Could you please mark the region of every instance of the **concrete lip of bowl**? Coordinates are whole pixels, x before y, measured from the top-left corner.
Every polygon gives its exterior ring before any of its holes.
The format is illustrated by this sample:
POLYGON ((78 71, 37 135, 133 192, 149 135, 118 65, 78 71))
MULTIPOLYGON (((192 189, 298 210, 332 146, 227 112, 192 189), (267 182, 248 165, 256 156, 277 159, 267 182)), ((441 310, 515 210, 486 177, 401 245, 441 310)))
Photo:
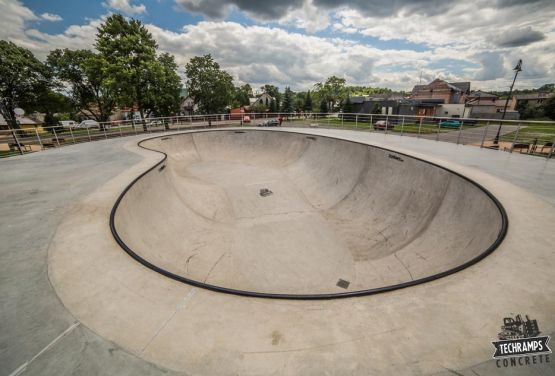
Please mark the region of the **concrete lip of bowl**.
POLYGON ((288 299, 326 299, 364 295, 402 288, 430 281, 459 271, 483 259, 500 244, 507 230, 508 222, 504 209, 494 196, 475 182, 459 174, 430 162, 375 146, 323 136, 252 129, 248 130, 214 130, 155 137, 140 142, 141 147, 163 153, 165 158, 135 179, 123 192, 112 209, 110 221, 112 233, 121 247, 140 263, 170 278, 196 286, 238 295, 288 299))

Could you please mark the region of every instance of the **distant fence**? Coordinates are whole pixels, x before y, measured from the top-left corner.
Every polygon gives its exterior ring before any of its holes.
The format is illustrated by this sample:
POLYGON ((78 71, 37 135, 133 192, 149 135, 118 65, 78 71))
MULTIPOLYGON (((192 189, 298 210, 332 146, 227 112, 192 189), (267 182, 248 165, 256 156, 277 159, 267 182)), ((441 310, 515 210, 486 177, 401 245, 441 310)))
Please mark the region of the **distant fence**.
POLYGON ((549 158, 554 155, 555 133, 555 122, 488 119, 469 119, 394 115, 342 113, 261 113, 239 114, 223 114, 163 117, 140 120, 128 120, 97 123, 87 127, 46 127, 0 130, 0 157, 7 157, 41 151, 73 144, 148 133, 184 130, 213 127, 248 126, 276 126, 337 128, 413 137, 474 146, 549 158))

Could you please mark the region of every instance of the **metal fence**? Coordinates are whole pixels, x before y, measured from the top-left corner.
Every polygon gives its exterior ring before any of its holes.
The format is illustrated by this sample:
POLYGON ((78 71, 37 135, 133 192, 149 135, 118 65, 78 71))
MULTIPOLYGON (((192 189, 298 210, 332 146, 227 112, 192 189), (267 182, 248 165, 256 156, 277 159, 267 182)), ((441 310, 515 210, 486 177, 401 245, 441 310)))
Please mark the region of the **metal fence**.
POLYGON ((248 126, 276 126, 338 128, 420 138, 493 149, 511 153, 516 152, 529 155, 550 158, 554 155, 555 133, 555 122, 537 121, 522 121, 490 119, 468 119, 375 114, 333 113, 247 113, 245 114, 224 114, 164 117, 142 120, 131 120, 104 122, 87 127, 38 127, 0 130, 0 158, 24 154, 85 142, 89 142, 139 134, 213 127, 248 126))

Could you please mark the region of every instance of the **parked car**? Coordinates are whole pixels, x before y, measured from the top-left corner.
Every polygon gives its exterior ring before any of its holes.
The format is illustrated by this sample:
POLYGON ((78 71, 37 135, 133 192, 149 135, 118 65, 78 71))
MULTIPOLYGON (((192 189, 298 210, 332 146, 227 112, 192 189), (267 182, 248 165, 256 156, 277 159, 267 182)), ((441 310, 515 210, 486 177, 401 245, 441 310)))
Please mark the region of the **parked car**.
POLYGON ((258 125, 258 126, 263 127, 275 127, 280 126, 279 123, 280 122, 276 119, 271 119, 259 124, 258 125))
POLYGON ((100 124, 97 121, 88 119, 90 120, 85 120, 80 123, 78 127, 78 128, 82 128, 86 129, 91 128, 100 128, 100 124))
POLYGON ((394 129, 394 125, 389 121, 384 120, 380 120, 378 121, 373 124, 374 130, 379 130, 394 129))
POLYGON ((72 120, 65 120, 63 121, 59 121, 59 125, 63 127, 64 128, 74 128, 78 127, 78 123, 72 120))
POLYGON ((148 122, 147 120, 147 125, 152 126, 160 126, 164 125, 164 122, 161 120, 149 120, 148 122))
POLYGON ((460 127, 461 123, 460 121, 456 120, 443 120, 439 122, 439 126, 443 128, 452 128, 457 129, 460 127))

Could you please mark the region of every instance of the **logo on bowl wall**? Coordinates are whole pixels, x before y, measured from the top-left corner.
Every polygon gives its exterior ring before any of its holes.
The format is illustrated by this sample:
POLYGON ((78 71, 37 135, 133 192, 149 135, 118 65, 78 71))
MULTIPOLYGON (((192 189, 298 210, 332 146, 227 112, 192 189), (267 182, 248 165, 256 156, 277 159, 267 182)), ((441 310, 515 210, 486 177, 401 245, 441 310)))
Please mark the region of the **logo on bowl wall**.
POLYGON ((539 336, 541 333, 536 319, 530 319, 527 314, 524 321, 520 313, 514 317, 505 317, 498 337, 499 341, 493 341, 492 343, 495 348, 493 357, 496 361, 497 368, 506 367, 511 367, 532 365, 536 364, 551 363, 550 355, 552 352, 548 345, 550 338, 549 336, 539 336))

